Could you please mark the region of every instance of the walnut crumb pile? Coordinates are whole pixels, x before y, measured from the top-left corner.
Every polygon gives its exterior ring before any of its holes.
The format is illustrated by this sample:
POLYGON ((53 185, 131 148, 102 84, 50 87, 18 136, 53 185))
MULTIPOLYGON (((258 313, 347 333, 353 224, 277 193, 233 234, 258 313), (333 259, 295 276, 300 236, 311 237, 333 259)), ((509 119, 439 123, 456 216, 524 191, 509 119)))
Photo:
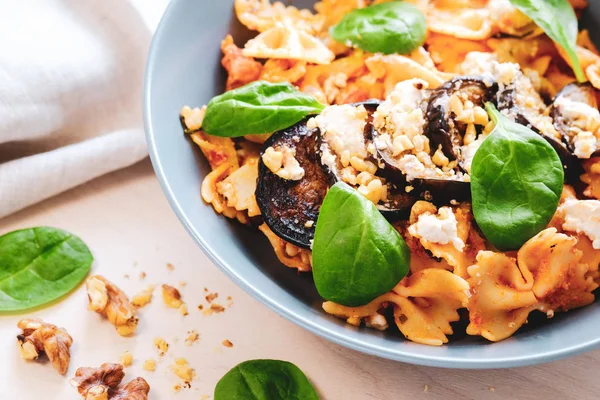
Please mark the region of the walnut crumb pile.
POLYGON ((139 308, 143 307, 151 302, 153 294, 155 287, 155 285, 149 285, 148 287, 140 292, 133 296, 131 303, 135 306, 139 308))
POLYGON ((90 303, 89 309, 107 317, 110 323, 114 325, 118 333, 122 336, 127 336, 131 335, 136 331, 138 320, 136 313, 136 309, 130 302, 127 296, 123 291, 100 275, 89 277, 86 283, 86 289, 90 303))
POLYGON ((40 319, 22 319, 17 325, 23 332, 17 336, 20 353, 22 358, 29 361, 38 359, 41 356, 46 355, 54 367, 59 373, 64 375, 68 369, 70 361, 70 348, 73 342, 72 338, 65 329, 44 322, 40 319))
POLYGON ((185 340, 185 344, 188 346, 190 346, 194 343, 199 340, 199 334, 194 330, 190 330, 192 331, 189 331, 187 336, 185 340))
POLYGON ((76 375, 70 382, 78 391, 81 396, 87 400, 147 400, 150 387, 144 379, 139 377, 123 385, 119 386, 124 378, 123 366, 119 364, 112 364, 106 363, 97 368, 80 368, 76 371, 76 375))
POLYGON ((142 366, 144 370, 152 372, 156 370, 156 361, 153 359, 146 359, 148 360, 144 361, 143 366, 142 366))
POLYGON ((162 284, 162 292, 163 300, 166 306, 170 308, 174 308, 178 309, 185 303, 181 299, 181 295, 179 291, 175 288, 166 284, 162 284))
POLYGON ((128 352, 130 351, 126 351, 121 355, 120 360, 120 364, 124 366, 125 367, 131 366, 132 364, 133 358, 132 353, 128 352))
POLYGON ((160 338, 155 338, 153 342, 154 345, 158 352, 159 356, 164 356, 168 350, 169 346, 169 345, 164 339, 160 338))
POLYGON ((174 373, 186 383, 190 382, 194 379, 195 375, 195 371, 189 364, 186 359, 182 358, 175 359, 175 364, 171 365, 170 368, 174 373))
POLYGON ((231 341, 226 339, 222 342, 223 346, 230 348, 232 348, 234 346, 232 342, 231 341))

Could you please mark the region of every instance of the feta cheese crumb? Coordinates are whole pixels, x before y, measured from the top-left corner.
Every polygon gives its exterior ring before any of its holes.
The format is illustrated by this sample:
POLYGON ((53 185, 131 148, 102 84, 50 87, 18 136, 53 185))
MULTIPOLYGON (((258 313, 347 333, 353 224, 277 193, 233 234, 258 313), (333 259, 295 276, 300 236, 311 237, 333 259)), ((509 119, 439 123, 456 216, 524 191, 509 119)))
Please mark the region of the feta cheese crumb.
POLYGON ((462 239, 458 237, 458 231, 457 227, 458 223, 451 207, 441 207, 438 211, 437 216, 428 212, 419 215, 417 222, 411 225, 408 229, 409 233, 413 236, 434 243, 445 244, 452 243, 457 250, 462 252, 465 246, 465 244, 462 239))
POLYGON ((594 249, 600 249, 600 201, 596 200, 585 200, 567 199, 558 209, 558 213, 564 218, 563 229, 574 232, 586 235, 593 243, 594 249))
POLYGON ((267 148, 262 156, 262 159, 265 165, 272 172, 283 179, 296 181, 302 179, 304 176, 305 172, 295 157, 295 149, 293 149, 288 146, 282 146, 275 150, 272 146, 267 148))
POLYGON ((364 135, 364 131, 367 121, 368 114, 366 110, 363 106, 356 107, 351 105, 334 105, 325 108, 321 114, 309 120, 307 125, 309 129, 319 128, 325 140, 329 145, 334 153, 340 155, 347 150, 349 158, 355 156, 363 159, 368 156, 364 135))

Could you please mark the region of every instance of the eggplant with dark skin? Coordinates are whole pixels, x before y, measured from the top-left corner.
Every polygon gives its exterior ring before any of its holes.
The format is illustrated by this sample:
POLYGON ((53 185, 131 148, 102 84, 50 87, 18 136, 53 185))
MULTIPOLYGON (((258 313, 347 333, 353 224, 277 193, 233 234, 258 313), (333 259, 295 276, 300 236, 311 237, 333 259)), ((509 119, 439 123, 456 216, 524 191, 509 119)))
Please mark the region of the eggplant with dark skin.
MULTIPOLYGON (((586 105, 594 109, 598 109, 598 103, 596 95, 596 89, 588 82, 583 84, 573 83, 564 86, 556 96, 552 105, 550 114, 553 119, 556 130, 561 134, 563 143, 571 153, 574 153, 575 148, 572 131, 570 129, 573 123, 561 105, 561 100, 569 100, 575 103, 579 103, 583 106, 586 105)), ((600 155, 600 151, 596 151, 592 156, 596 156, 600 155)))
POLYGON ((458 93, 464 96, 474 104, 474 106, 485 107, 485 103, 494 99, 498 87, 496 83, 491 84, 487 81, 479 77, 474 77, 464 76, 462 77, 457 77, 446 83, 432 92, 427 108, 426 116, 428 123, 425 129, 425 135, 429 138, 431 151, 432 156, 440 146, 445 156, 451 161, 457 160, 459 153, 459 148, 463 143, 463 139, 467 125, 455 120, 456 116, 451 113, 449 101, 451 96, 458 93))
MULTIPOLYGON (((391 185, 388 195, 388 199, 383 203, 376 206, 384 217, 390 221, 394 221, 407 218, 410 214, 410 210, 418 198, 414 195, 409 194, 404 190, 404 186, 398 187, 391 185)), ((382 102, 373 98, 364 102, 351 104, 357 107, 362 105, 367 110, 368 114, 367 121, 364 132, 365 144, 372 144, 373 134, 372 116, 382 102)), ((322 169, 336 182, 342 180, 338 170, 333 170, 328 166, 321 162, 322 169)), ((319 147, 320 156, 328 146, 325 140, 321 136, 321 143, 319 147)), ((372 157, 367 160, 372 162, 376 165, 380 163, 378 159, 372 157)), ((378 170, 376 174, 377 175, 385 178, 385 174, 380 173, 384 170, 378 170)))
POLYGON ((307 128, 307 118, 291 127, 275 133, 265 142, 259 163, 259 173, 256 192, 256 199, 264 221, 275 234, 285 240, 297 246, 304 248, 309 248, 314 235, 319 210, 329 187, 335 183, 331 177, 323 171, 320 165, 318 148, 320 143, 320 135, 317 129, 311 130, 307 128), (275 148, 286 146, 295 150, 295 157, 298 162, 305 172, 303 178, 297 181, 283 179, 271 172, 262 161, 262 153, 271 146, 275 148))
MULTIPOLYGON (((467 125, 455 120, 455 116, 450 110, 450 97, 456 93, 469 100, 476 106, 484 107, 485 102, 494 100, 497 90, 497 84, 479 77, 463 76, 455 78, 430 92, 429 100, 425 100, 419 105, 426 116, 427 124, 423 134, 429 138, 431 154, 432 155, 440 148, 449 161, 458 160, 457 172, 467 172, 461 167, 460 152, 467 125)), ((406 177, 389 149, 378 149, 379 161, 385 166, 380 173, 399 187, 412 186, 411 198, 423 198, 438 204, 448 204, 451 200, 462 201, 470 200, 470 183, 465 181, 423 178, 417 178, 407 183, 406 177)), ((378 132, 373 129, 372 136, 377 138, 378 132)))
MULTIPOLYGON (((569 150, 565 144, 553 137, 545 134, 541 131, 526 117, 524 112, 520 110, 515 99, 516 95, 516 88, 508 86, 503 90, 498 92, 497 99, 497 107, 502 113, 516 122, 529 128, 533 131, 540 135, 554 148, 562 162, 565 173, 565 181, 572 184, 576 184, 580 182, 579 177, 583 172, 582 164, 575 155, 569 150)), ((554 120, 555 128, 561 132, 556 123, 556 116, 554 112, 550 114, 554 120)))

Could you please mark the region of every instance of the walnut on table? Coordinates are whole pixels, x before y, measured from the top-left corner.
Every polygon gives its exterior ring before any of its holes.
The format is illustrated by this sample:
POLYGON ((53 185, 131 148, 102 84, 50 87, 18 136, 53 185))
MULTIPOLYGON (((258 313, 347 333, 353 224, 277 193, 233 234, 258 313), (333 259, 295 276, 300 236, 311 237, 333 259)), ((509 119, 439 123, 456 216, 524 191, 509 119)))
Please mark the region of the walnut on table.
POLYGON ((114 325, 118 333, 122 336, 128 336, 133 334, 137 328, 138 320, 136 313, 136 308, 132 305, 127 296, 123 291, 100 275, 89 277, 86 283, 86 289, 90 303, 89 309, 107 317, 110 323, 114 325))
POLYGON ((81 396, 87 400, 147 400, 150 387, 144 379, 139 377, 123 385, 119 386, 124 378, 123 366, 119 364, 104 363, 98 368, 79 368, 76 372, 76 376, 69 382, 77 389, 81 396))
POLYGON ((65 329, 44 322, 40 319, 23 319, 18 322, 18 326, 23 332, 17 336, 20 353, 22 358, 29 361, 37 359, 45 354, 58 372, 63 375, 67 372, 70 361, 70 348, 73 342, 72 338, 65 329))

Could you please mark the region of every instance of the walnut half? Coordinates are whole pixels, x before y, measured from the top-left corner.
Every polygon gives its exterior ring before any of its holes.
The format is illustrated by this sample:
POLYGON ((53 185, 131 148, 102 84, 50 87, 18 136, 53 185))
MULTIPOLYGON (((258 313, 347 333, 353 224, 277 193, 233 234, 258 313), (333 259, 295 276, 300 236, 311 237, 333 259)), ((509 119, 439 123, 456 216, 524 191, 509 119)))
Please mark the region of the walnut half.
POLYGON ((122 336, 128 336, 133 334, 137 328, 138 320, 136 316, 136 309, 130 302, 127 296, 123 291, 100 275, 89 277, 86 283, 86 289, 90 303, 89 309, 107 317, 110 323, 114 325, 118 333, 122 336))
POLYGON ((139 377, 126 384, 119 386, 124 377, 123 366, 119 364, 104 363, 98 368, 80 368, 76 371, 76 375, 70 382, 86 400, 147 400, 150 387, 144 379, 139 377))
POLYGON ((70 361, 70 348, 73 342, 72 338, 65 329, 44 322, 40 319, 23 319, 18 322, 18 326, 23 332, 17 336, 20 353, 22 358, 26 360, 34 360, 45 354, 59 373, 64 375, 68 369, 70 361))

